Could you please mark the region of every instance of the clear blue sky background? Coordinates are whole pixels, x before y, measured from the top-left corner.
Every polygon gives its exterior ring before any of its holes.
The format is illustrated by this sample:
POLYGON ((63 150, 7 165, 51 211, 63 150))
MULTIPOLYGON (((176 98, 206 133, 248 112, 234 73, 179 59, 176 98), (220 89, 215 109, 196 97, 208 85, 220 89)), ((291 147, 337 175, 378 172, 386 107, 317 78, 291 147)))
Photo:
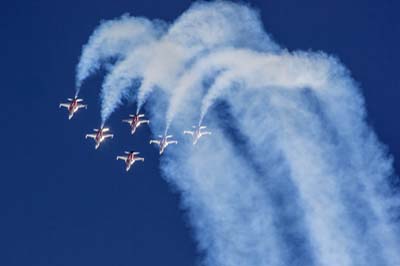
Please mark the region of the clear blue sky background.
MULTIPOLYGON (((109 124, 117 136, 95 152, 93 141, 86 141, 83 136, 100 123, 98 98, 101 75, 91 79, 85 84, 81 94, 89 105, 89 109, 79 113, 72 121, 68 121, 66 111, 58 109, 58 103, 74 95, 74 74, 81 48, 101 19, 112 19, 125 13, 172 21, 188 7, 191 1, 181 0, 161 0, 67 1, 40 0, 32 1, 3 1, 0 7, 1 55, 0 87, 2 98, 0 108, 1 144, 0 201, 0 265, 9 266, 36 265, 112 266, 139 265, 169 265, 180 266, 195 265, 198 257, 186 216, 179 203, 179 196, 159 175, 157 150, 147 144, 150 132, 145 126, 133 138, 129 135, 128 126, 119 122, 134 106, 125 107, 113 114, 109 124), (131 148, 141 151, 146 158, 145 164, 136 164, 130 173, 126 174, 122 162, 114 160, 117 154, 131 148)), ((400 1, 296 0, 252 0, 250 4, 259 9, 266 29, 277 42, 291 50, 321 50, 339 57, 362 87, 368 109, 369 121, 394 156, 397 173, 400 168, 399 112, 400 84, 400 30, 400 1)))

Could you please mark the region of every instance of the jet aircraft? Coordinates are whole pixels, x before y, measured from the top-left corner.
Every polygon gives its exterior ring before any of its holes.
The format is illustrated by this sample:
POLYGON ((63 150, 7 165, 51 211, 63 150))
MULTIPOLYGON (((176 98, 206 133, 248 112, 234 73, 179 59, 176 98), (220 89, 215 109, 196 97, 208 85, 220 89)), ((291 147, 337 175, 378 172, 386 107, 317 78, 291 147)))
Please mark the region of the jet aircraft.
POLYGON ((76 95, 74 98, 68 98, 69 103, 61 103, 59 104, 59 108, 63 107, 67 108, 69 113, 68 117, 69 121, 73 116, 80 108, 84 108, 87 109, 87 105, 81 104, 79 103, 83 101, 83 99, 78 99, 76 95))
POLYGON ((171 144, 175 144, 179 143, 175 140, 169 140, 167 139, 172 138, 172 135, 165 135, 163 136, 159 135, 159 140, 150 140, 150 144, 157 144, 159 147, 159 154, 161 155, 164 151, 167 146, 171 144))
POLYGON ((191 131, 185 131, 182 133, 187 134, 188 134, 192 136, 193 138, 193 145, 196 145, 198 141, 202 136, 207 135, 211 135, 211 132, 207 131, 203 131, 201 130, 206 129, 206 126, 192 126, 193 130, 191 131))
POLYGON ((140 120, 140 118, 144 117, 144 114, 140 114, 132 115, 130 113, 129 117, 131 118, 122 120, 122 122, 124 122, 130 124, 131 128, 131 134, 133 135, 138 127, 142 124, 148 124, 149 122, 149 120, 140 120))
POLYGON ((114 135, 112 134, 104 134, 110 130, 111 129, 102 127, 99 129, 94 129, 95 134, 86 134, 85 138, 93 138, 96 143, 95 148, 95 149, 99 149, 98 148, 103 141, 108 138, 113 138, 114 135))
POLYGON ((129 171, 131 166, 137 161, 144 161, 144 158, 135 156, 139 154, 139 152, 129 151, 131 152, 125 151, 125 154, 128 156, 117 156, 116 159, 119 160, 124 160, 126 164, 126 171, 129 171))

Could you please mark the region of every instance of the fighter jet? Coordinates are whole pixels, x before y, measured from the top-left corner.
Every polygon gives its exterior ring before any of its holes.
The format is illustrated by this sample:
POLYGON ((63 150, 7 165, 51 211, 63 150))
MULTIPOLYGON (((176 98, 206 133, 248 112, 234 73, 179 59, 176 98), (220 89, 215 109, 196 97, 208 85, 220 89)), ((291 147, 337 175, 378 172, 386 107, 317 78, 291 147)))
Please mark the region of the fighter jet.
POLYGON ((140 114, 132 115, 130 113, 129 117, 131 118, 127 119, 121 121, 130 124, 131 128, 131 134, 133 135, 138 127, 142 124, 148 124, 149 122, 149 120, 140 120, 140 118, 144 117, 144 114, 140 114))
POLYGON ((73 117, 74 113, 78 111, 80 108, 84 108, 87 109, 87 105, 82 104, 78 104, 84 100, 82 99, 78 99, 76 95, 74 98, 68 98, 69 103, 60 103, 59 108, 64 107, 68 109, 69 114, 68 119, 69 117, 69 120, 73 117))
POLYGON ((125 151, 125 154, 128 156, 117 156, 116 159, 119 160, 124 160, 126 164, 126 171, 129 171, 131 166, 137 161, 144 161, 144 158, 135 156, 139 154, 139 152, 129 151, 131 152, 125 151))
POLYGON ((108 138, 113 138, 114 135, 112 134, 105 134, 105 132, 107 132, 111 129, 102 127, 99 129, 94 129, 95 134, 86 134, 85 138, 93 138, 96 143, 95 149, 99 149, 98 148, 103 141, 108 138))
POLYGON ((211 135, 211 132, 205 131, 202 132, 201 130, 204 129, 206 129, 206 126, 192 126, 193 130, 194 131, 186 131, 182 132, 185 134, 189 134, 192 135, 193 139, 193 145, 196 145, 198 141, 202 136, 207 135, 211 135))
POLYGON ((166 147, 170 144, 175 144, 179 143, 175 140, 171 140, 169 141, 167 140, 173 136, 171 135, 167 135, 169 136, 164 135, 164 136, 159 135, 160 140, 150 140, 150 144, 156 143, 155 144, 159 145, 160 149, 159 154, 161 155, 164 151, 166 147))

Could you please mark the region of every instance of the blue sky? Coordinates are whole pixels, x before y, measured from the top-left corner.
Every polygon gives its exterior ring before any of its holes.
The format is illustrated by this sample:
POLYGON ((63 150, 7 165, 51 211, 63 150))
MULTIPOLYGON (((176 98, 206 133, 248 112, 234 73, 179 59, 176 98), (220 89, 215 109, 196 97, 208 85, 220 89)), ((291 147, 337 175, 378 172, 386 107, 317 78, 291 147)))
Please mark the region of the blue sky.
MULTIPOLYGON (((120 122, 135 106, 126 106, 118 110, 108 123, 116 134, 115 139, 104 144, 100 151, 95 151, 93 143, 84 139, 84 135, 100 124, 99 88, 103 75, 97 75, 85 84, 81 95, 90 106, 68 122, 65 110, 58 110, 58 103, 73 95, 75 68, 82 47, 100 20, 113 18, 125 13, 172 21, 190 6, 190 1, 160 1, 97 1, 91 4, 74 1, 59 3, 52 1, 22 1, 4 4, 1 9, 0 24, 3 40, 0 44, 3 52, 1 65, 3 101, 0 116, 2 127, 2 172, 0 183, 0 265, 195 265, 199 256, 184 211, 180 208, 180 195, 159 176, 157 151, 147 144, 150 132, 145 126, 132 139, 126 126, 120 122), (115 155, 127 149, 127 144, 141 151, 146 159, 144 164, 135 165, 130 173, 126 175, 122 162, 115 161, 115 155)), ((395 159, 395 168, 399 170, 400 143, 397 138, 400 132, 397 120, 400 79, 398 73, 400 34, 400 22, 396 12, 400 5, 394 1, 388 1, 384 4, 377 1, 333 1, 329 3, 320 1, 278 1, 250 1, 251 5, 259 10, 266 29, 278 43, 290 50, 321 50, 337 56, 351 71, 352 75, 362 88, 368 111, 368 120, 395 159)))

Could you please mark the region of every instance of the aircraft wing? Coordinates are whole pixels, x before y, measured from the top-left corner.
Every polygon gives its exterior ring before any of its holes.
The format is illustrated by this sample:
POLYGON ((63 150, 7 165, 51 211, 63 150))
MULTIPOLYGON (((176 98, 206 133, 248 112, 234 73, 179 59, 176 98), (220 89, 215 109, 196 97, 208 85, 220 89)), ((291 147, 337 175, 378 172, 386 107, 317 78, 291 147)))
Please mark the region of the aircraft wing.
POLYGON ((104 138, 113 138, 114 135, 112 134, 106 134, 105 133, 104 138))
POLYGON ((150 140, 150 144, 154 144, 152 143, 159 145, 160 145, 160 141, 158 140, 150 140))
POLYGON ((136 157, 135 159, 134 157, 134 161, 144 161, 144 158, 140 157, 136 157))
POLYGON ((127 159, 127 157, 125 156, 117 156, 116 159, 118 160, 122 160, 126 161, 127 159))
POLYGON ((60 103, 59 108, 63 107, 68 108, 69 108, 70 104, 66 103, 60 103))
POLYGON ((86 134, 85 138, 91 138, 95 139, 96 138, 96 134, 86 134))
POLYGON ((211 135, 211 132, 201 132, 200 134, 201 136, 206 135, 211 135))
POLYGON ((78 109, 83 108, 87 108, 87 105, 79 104, 77 106, 78 109))
POLYGON ((138 125, 139 123, 139 125, 147 123, 149 123, 149 120, 142 120, 140 121, 139 121, 138 125))

